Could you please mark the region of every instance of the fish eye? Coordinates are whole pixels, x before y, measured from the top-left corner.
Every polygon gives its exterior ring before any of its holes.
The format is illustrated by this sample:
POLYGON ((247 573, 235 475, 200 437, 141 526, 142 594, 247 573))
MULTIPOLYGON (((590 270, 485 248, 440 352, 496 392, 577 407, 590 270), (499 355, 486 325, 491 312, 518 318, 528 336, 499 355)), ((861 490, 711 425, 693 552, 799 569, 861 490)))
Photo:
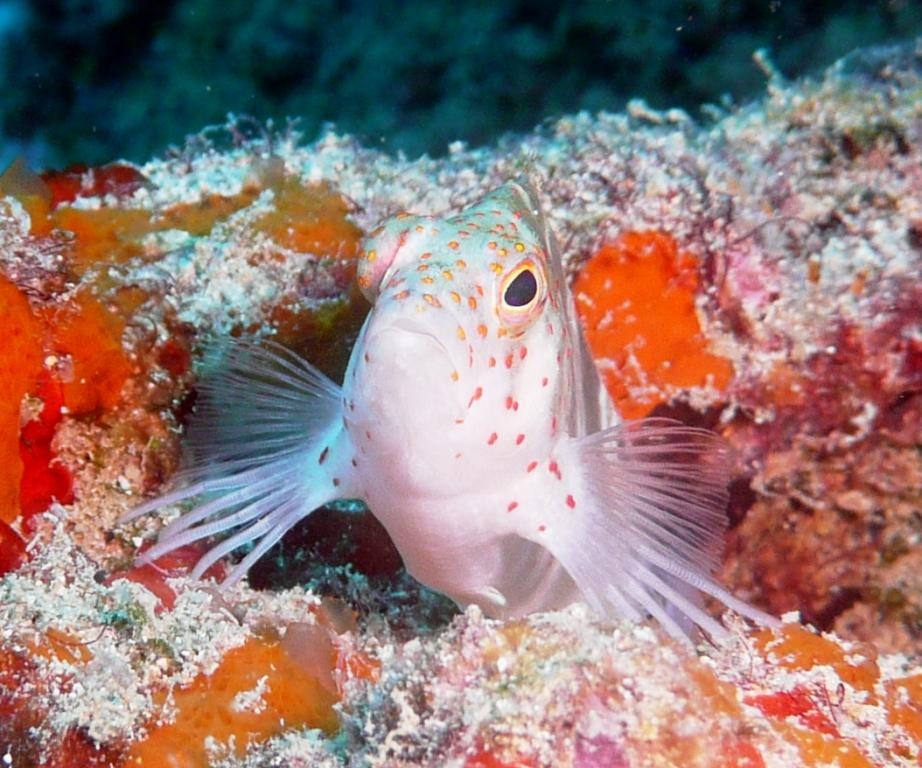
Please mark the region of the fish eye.
POLYGON ((503 293, 503 301, 507 306, 520 308, 528 305, 537 295, 538 287, 537 279, 534 273, 531 269, 526 268, 521 270, 515 276, 506 286, 503 293))
POLYGON ((539 266, 528 260, 520 263, 506 274, 500 285, 499 300, 497 309, 500 319, 507 330, 516 333, 524 332, 540 315, 546 295, 546 280, 539 266))

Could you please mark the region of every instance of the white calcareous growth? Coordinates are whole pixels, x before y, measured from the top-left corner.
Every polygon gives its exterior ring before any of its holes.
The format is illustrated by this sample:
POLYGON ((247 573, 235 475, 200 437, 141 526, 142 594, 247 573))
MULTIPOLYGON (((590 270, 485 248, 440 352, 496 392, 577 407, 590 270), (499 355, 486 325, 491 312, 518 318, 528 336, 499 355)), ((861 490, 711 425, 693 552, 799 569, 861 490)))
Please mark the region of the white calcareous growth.
POLYGON ((157 543, 142 556, 146 562, 192 541, 233 530, 197 564, 195 575, 248 541, 256 545, 231 571, 227 581, 237 581, 293 524, 322 504, 342 498, 363 500, 388 530, 413 577, 464 605, 475 604, 492 617, 514 617, 584 601, 602 616, 639 620, 650 614, 676 637, 688 636, 696 625, 717 638, 727 631, 699 606, 701 592, 753 620, 772 625, 775 620, 732 596, 712 579, 724 527, 728 455, 719 436, 662 419, 621 422, 604 390, 583 342, 559 256, 530 186, 510 182, 459 213, 442 217, 400 214, 370 234, 359 262, 358 285, 374 305, 359 335, 341 388, 294 354, 273 344, 236 343, 220 352, 216 371, 201 382, 197 419, 189 433, 194 460, 179 489, 139 506, 128 520, 177 501, 196 500, 192 509, 164 528, 157 543))

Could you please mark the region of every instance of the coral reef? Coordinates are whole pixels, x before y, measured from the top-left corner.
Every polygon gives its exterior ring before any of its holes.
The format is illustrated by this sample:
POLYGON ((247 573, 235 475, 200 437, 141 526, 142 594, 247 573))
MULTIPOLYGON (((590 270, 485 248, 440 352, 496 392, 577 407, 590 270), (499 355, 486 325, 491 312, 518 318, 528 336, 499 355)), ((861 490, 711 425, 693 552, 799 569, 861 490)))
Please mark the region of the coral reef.
POLYGON ((698 126, 680 111, 571 116, 497 146, 408 162, 331 133, 312 145, 240 122, 205 130, 182 150, 137 166, 124 163, 36 175, 17 163, 0 175, 0 322, 8 332, 0 354, 0 744, 12 765, 156 765, 167 754, 176 765, 268 766, 272 765, 645 766, 919 765, 922 736, 921 434, 922 288, 922 41, 914 45, 855 54, 814 82, 772 82, 763 100, 698 126), (409 581, 394 550, 366 512, 346 504, 320 511, 295 528, 254 570, 249 584, 222 591, 186 576, 202 549, 194 545, 141 568, 131 560, 175 509, 122 527, 116 520, 141 498, 161 488, 182 463, 182 430, 192 409, 203 346, 234 335, 274 338, 339 377, 367 305, 351 285, 359 239, 380 220, 402 209, 432 212, 462 207, 507 178, 525 173, 539 183, 548 218, 561 243, 597 364, 624 414, 671 416, 721 432, 737 452, 723 580, 735 593, 775 613, 798 612, 816 631, 790 621, 777 634, 736 627, 726 645, 681 649, 648 626, 600 624, 581 606, 504 625, 454 608, 409 581))
POLYGON ((920 675, 900 666, 881 671, 873 648, 813 634, 794 624, 779 632, 740 637, 699 657, 676 648, 648 628, 595 625, 580 608, 499 626, 470 611, 437 639, 404 646, 387 666, 381 680, 344 703, 358 712, 346 720, 345 729, 353 754, 373 765, 539 766, 643 766, 888 765, 918 756, 920 675))

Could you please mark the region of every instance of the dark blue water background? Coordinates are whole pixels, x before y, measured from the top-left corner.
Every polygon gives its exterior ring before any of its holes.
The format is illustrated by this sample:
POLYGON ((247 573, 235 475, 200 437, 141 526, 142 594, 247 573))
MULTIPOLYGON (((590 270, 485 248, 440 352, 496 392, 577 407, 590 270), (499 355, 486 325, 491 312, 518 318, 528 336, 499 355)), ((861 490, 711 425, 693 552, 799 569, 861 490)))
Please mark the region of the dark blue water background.
POLYGON ((127 0, 0 0, 0 164, 22 154, 33 167, 61 167, 73 162, 102 163, 117 158, 141 161, 232 112, 282 124, 295 116, 306 138, 315 137, 328 120, 372 145, 412 155, 444 153, 449 142, 489 143, 505 132, 527 130, 546 119, 580 110, 621 110, 629 98, 640 97, 656 108, 681 107, 698 117, 702 103, 754 99, 764 90, 765 75, 752 61, 752 52, 763 47, 788 78, 818 71, 853 48, 909 39, 922 33, 922 0, 688 0, 549 2, 528 1, 390 0, 173 0, 142 2, 127 0))

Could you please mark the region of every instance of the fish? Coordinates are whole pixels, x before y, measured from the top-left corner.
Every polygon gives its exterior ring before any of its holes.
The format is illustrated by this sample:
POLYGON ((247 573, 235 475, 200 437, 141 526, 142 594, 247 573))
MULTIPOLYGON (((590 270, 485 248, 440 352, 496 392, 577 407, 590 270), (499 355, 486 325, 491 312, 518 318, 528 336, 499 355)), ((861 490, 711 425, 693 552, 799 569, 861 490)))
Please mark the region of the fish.
POLYGON ((125 522, 178 502, 192 507, 164 527, 140 560, 146 563, 189 543, 224 535, 192 569, 196 578, 234 550, 250 547, 223 581, 234 584, 297 522, 325 503, 340 499, 362 500, 387 530, 412 577, 465 607, 475 605, 487 616, 509 620, 582 602, 602 617, 639 622, 651 617, 671 636, 687 641, 701 631, 717 640, 729 630, 702 607, 705 594, 746 619, 772 627, 778 620, 729 593, 713 576, 720 562, 731 451, 717 434, 662 418, 622 421, 604 387, 583 337, 558 249, 530 181, 509 181, 460 211, 429 215, 397 214, 367 236, 357 263, 357 286, 371 303, 340 387, 297 354, 272 342, 238 341, 223 352, 215 374, 203 377, 189 439, 193 458, 178 488, 135 507, 125 522))

